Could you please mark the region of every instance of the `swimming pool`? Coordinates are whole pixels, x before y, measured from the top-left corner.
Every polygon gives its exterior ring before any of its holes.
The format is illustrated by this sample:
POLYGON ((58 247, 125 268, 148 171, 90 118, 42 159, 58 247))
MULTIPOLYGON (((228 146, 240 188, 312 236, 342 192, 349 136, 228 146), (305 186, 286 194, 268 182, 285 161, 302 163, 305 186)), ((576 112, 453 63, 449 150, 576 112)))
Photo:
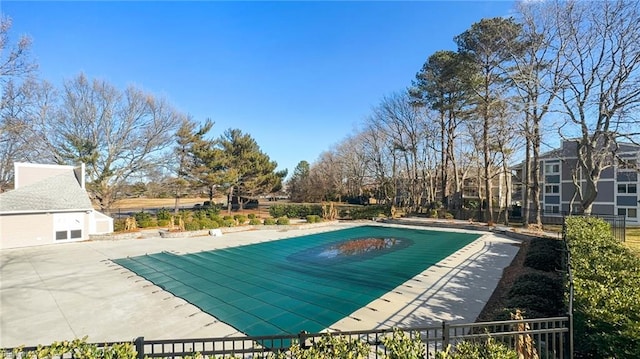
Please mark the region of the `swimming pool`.
POLYGON ((231 248, 181 255, 166 252, 113 260, 118 264, 134 272, 174 295, 183 299, 247 335, 266 335, 298 333, 303 330, 310 332, 319 332, 390 291, 478 238, 479 234, 459 233, 381 226, 362 226, 231 248))

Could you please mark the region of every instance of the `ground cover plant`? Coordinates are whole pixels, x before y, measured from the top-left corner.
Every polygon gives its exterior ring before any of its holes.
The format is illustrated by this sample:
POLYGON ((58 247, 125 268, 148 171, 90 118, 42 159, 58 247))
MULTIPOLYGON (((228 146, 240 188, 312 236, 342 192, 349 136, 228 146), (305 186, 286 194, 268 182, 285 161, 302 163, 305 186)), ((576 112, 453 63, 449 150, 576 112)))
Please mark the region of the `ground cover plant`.
POLYGON ((567 217, 566 234, 571 254, 575 290, 574 311, 574 329, 575 347, 583 357, 606 358, 640 358, 640 289, 640 258, 612 236, 609 224, 597 218, 567 217))

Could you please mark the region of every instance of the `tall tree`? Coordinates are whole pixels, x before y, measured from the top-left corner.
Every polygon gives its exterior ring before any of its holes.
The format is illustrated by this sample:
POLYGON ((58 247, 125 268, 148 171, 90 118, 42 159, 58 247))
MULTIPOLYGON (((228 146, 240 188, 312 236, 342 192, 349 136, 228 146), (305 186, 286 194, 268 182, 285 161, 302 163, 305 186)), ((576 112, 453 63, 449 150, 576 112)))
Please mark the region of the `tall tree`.
MULTIPOLYGON (((229 201, 236 195, 241 210, 245 203, 253 196, 275 192, 281 188, 282 184, 282 180, 286 177, 287 171, 276 171, 277 165, 276 161, 271 161, 267 155, 261 151, 256 141, 249 134, 243 134, 241 130, 237 129, 229 129, 220 137, 217 143, 220 149, 224 152, 226 160, 225 165, 225 170, 228 181, 229 201)), ((229 204, 229 210, 232 208, 229 204)))
POLYGON ((462 203, 454 203, 449 201, 450 194, 449 175, 452 174, 456 195, 462 191, 462 183, 456 153, 456 140, 459 135, 458 127, 467 115, 466 108, 469 104, 471 91, 469 80, 472 76, 468 57, 453 51, 438 51, 427 59, 421 70, 417 74, 409 93, 415 101, 417 106, 426 106, 438 112, 438 119, 440 147, 440 190, 442 203, 449 207, 458 207, 462 203))
POLYGON ((525 141, 525 156, 522 180, 524 189, 523 194, 523 202, 524 226, 528 228, 532 218, 536 227, 540 228, 541 224, 540 190, 540 155, 542 139, 542 123, 547 114, 551 111, 555 97, 559 90, 560 70, 563 64, 560 60, 559 54, 563 51, 554 45, 558 38, 560 29, 555 25, 555 5, 551 2, 538 2, 522 1, 517 4, 518 21, 522 24, 523 29, 522 36, 523 50, 518 54, 514 54, 512 67, 509 71, 509 77, 513 85, 516 100, 524 118, 521 125, 525 141))
POLYGON ((561 72, 563 83, 558 96, 567 124, 568 135, 576 144, 578 163, 577 170, 582 172, 583 181, 576 181, 576 191, 584 212, 590 214, 598 192, 597 185, 603 170, 612 165, 619 140, 636 141, 640 133, 640 118, 637 111, 640 104, 640 20, 640 14, 638 1, 618 1, 590 2, 570 1, 556 3, 555 19, 560 35, 556 43, 563 65, 561 72))
POLYGON ((31 160, 34 156, 30 146, 38 143, 32 140, 33 135, 28 112, 33 109, 33 98, 34 94, 32 90, 35 85, 35 81, 20 82, 24 79, 30 77, 36 72, 37 65, 30 57, 31 39, 27 36, 20 37, 15 44, 12 43, 10 35, 12 20, 0 13, 0 148, 0 193, 6 190, 13 181, 13 162, 31 160))
POLYGON ((288 182, 288 190, 290 197, 291 201, 296 202, 301 202, 310 201, 310 183, 309 179, 310 171, 310 164, 306 161, 303 160, 298 163, 291 177, 288 182))
POLYGON ((61 105, 56 117, 45 129, 47 141, 57 162, 63 164, 76 164, 83 161, 86 165, 89 193, 102 210, 108 210, 117 197, 118 187, 127 182, 130 177, 163 164, 165 150, 172 146, 172 137, 185 116, 174 109, 164 100, 130 87, 123 92, 104 81, 98 80, 91 81, 82 74, 64 83, 61 99, 61 105))
POLYGON ((511 60, 512 56, 520 51, 521 46, 519 42, 522 29, 512 18, 492 18, 483 20, 472 25, 470 29, 455 37, 459 52, 471 60, 477 73, 474 79, 472 88, 475 93, 475 105, 481 131, 481 144, 484 172, 484 197, 487 221, 493 222, 493 207, 492 178, 495 165, 492 160, 492 140, 490 139, 491 127, 499 115, 499 107, 507 89, 507 78, 504 71, 505 63, 511 60))
MULTIPOLYGON (((215 147, 216 141, 206 137, 214 125, 214 122, 207 118, 204 123, 199 125, 194 121, 190 119, 185 119, 176 133, 176 146, 174 150, 177 161, 177 171, 176 186, 182 186, 188 184, 206 188, 210 202, 213 202, 217 187, 223 186, 227 181, 226 170, 226 157, 222 150, 215 147)), ((178 203, 179 194, 176 195, 176 203, 178 203)), ((175 205, 177 211, 178 204, 175 205)))

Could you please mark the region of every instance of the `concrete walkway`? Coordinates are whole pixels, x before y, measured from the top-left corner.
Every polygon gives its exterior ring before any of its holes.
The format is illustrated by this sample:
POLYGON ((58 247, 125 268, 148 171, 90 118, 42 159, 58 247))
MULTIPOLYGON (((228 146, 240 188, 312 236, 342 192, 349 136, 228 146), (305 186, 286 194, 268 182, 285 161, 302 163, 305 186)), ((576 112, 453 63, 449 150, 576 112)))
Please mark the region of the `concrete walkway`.
MULTIPOLYGON (((159 237, 129 240, 84 242, 5 250, 0 253, 0 347, 29 346, 88 336, 89 342, 129 341, 139 336, 154 339, 236 336, 242 333, 110 261, 112 259, 166 251, 182 254, 242 245, 345 228, 363 223, 339 223, 315 228, 283 231, 275 229, 229 233, 219 237, 204 237, 169 239, 159 237)), ((478 232, 482 237, 388 293, 333 325, 329 329, 348 330, 362 330, 374 328, 424 326, 443 321, 474 322, 501 278, 503 268, 509 265, 518 250, 518 241, 499 235, 478 232)))

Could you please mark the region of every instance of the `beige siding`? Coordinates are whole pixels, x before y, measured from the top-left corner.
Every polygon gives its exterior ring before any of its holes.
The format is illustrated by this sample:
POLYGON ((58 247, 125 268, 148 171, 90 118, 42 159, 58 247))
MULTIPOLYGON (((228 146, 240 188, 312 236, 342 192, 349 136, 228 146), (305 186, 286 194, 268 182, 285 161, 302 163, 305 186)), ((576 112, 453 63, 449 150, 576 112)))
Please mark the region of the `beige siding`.
POLYGON ((6 215, 0 216, 0 248, 11 248, 50 244, 54 243, 53 232, 53 217, 49 214, 24 214, 20 215, 6 215))
POLYGON ((74 167, 62 166, 36 166, 24 165, 16 167, 15 180, 16 188, 23 187, 40 181, 47 178, 65 173, 74 167))

